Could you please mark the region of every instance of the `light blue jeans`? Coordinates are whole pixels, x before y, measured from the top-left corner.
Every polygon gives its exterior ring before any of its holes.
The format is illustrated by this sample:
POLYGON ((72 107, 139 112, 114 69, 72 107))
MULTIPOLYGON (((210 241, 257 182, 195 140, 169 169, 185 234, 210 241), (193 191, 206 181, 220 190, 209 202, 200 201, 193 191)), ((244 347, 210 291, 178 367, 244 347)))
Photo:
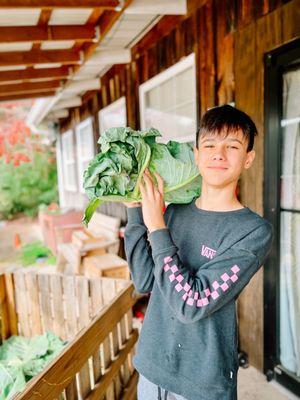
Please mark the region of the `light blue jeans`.
POLYGON ((138 400, 188 400, 183 397, 177 394, 173 393, 161 388, 148 380, 147 378, 140 374, 139 375, 139 376, 137 388, 137 396, 138 400))

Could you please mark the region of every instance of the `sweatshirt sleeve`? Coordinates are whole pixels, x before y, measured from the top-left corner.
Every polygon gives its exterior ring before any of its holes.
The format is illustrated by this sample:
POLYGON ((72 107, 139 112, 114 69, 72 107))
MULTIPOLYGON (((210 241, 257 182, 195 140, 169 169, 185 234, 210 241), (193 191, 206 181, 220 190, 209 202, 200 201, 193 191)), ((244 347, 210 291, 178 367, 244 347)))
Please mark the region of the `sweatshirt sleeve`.
POLYGON ((273 227, 268 221, 258 226, 229 248, 216 255, 213 259, 203 264, 194 274, 183 265, 178 255, 178 249, 174 243, 168 228, 159 229, 149 234, 149 238, 152 249, 152 256, 155 264, 154 275, 159 288, 169 306, 180 321, 187 324, 203 319, 216 311, 237 297, 253 276, 264 263, 269 253, 273 239, 273 227))
POLYGON ((147 228, 143 222, 142 207, 137 207, 133 208, 127 208, 127 224, 125 228, 124 237, 125 252, 131 275, 135 288, 140 293, 146 293, 151 292, 154 281, 154 263, 152 257, 150 245, 147 239, 148 233, 147 228))

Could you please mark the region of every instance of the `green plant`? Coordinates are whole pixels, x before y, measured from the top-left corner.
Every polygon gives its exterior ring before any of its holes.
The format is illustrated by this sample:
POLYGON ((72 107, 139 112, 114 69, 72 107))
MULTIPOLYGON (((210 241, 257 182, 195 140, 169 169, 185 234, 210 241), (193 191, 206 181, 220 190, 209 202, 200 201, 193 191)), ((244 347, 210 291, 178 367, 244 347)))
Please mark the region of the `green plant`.
POLYGON ((7 400, 12 398, 17 393, 23 390, 29 380, 43 370, 48 363, 59 354, 67 342, 63 341, 58 337, 49 331, 44 334, 35 336, 32 338, 26 338, 22 336, 13 336, 3 342, 2 346, 0 346, 0 400, 7 400))
POLYGON ((31 158, 26 161, 16 164, 5 157, 0 157, 0 214, 3 218, 8 219, 12 218, 16 213, 23 212, 30 216, 36 215, 40 204, 48 204, 58 200, 57 175, 56 165, 52 158, 53 152, 46 148, 42 151, 32 151, 31 158))
POLYGON ((153 128, 148 131, 136 131, 127 127, 118 127, 106 130, 101 136, 98 142, 101 146, 101 152, 95 156, 84 173, 84 189, 90 201, 85 211, 83 222, 87 225, 98 206, 104 201, 129 202, 140 201, 139 182, 141 181, 144 170, 148 167, 151 173, 156 172, 163 178, 165 184, 164 188, 165 200, 171 203, 188 203, 200 195, 201 177, 194 161, 192 147, 187 143, 179 143, 175 141, 170 141, 166 144, 156 143, 156 138, 161 135, 159 131, 153 128))
POLYGON ((34 241, 36 242, 32 242, 25 245, 21 248, 20 260, 21 260, 23 266, 27 266, 33 264, 37 261, 38 258, 47 258, 47 264, 51 264, 55 265, 56 259, 53 255, 50 249, 44 245, 41 241, 34 241))

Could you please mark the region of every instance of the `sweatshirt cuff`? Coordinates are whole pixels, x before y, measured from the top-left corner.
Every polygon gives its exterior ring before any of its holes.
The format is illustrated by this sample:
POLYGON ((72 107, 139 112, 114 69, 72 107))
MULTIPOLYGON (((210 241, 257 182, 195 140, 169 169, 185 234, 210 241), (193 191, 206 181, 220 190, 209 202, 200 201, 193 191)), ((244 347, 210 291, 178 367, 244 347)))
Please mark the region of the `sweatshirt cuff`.
POLYGON ((171 236, 169 228, 161 228, 163 229, 158 229, 150 233, 149 232, 148 238, 151 246, 152 252, 152 256, 154 257, 173 247, 177 248, 176 247, 171 237, 171 236))
POLYGON ((139 207, 133 207, 127 208, 127 217, 128 223, 132 223, 142 224, 144 225, 143 217, 142 212, 142 208, 141 206, 139 207))

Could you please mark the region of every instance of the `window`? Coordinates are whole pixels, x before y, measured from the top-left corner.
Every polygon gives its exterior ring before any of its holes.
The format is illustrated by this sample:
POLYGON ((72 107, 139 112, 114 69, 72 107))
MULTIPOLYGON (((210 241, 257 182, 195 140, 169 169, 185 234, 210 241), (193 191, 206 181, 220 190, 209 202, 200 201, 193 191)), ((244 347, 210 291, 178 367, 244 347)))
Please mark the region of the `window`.
POLYGON ((126 126, 127 122, 126 111, 126 102, 125 97, 121 97, 121 98, 104 108, 99 111, 99 121, 100 133, 104 132, 107 128, 116 127, 126 126))
POLYGON ((65 190, 73 192, 77 192, 76 172, 75 165, 74 142, 73 131, 69 130, 62 135, 62 148, 63 170, 63 178, 65 190))
POLYGON ((197 122, 196 86, 195 57, 194 53, 141 85, 139 89, 140 101, 141 129, 148 129, 151 127, 157 128, 163 136, 156 141, 166 143, 170 140, 175 140, 179 142, 194 142, 197 122))
POLYGON ((94 156, 94 142, 93 127, 92 118, 88 118, 80 123, 76 128, 77 153, 78 169, 78 181, 81 194, 84 193, 83 184, 83 174, 88 165, 90 161, 94 156))
POLYGON ((274 228, 274 240, 272 249, 264 270, 264 292, 265 324, 264 328, 265 342, 264 349, 265 353, 264 366, 266 374, 293 391, 296 395, 300 396, 300 298, 299 294, 300 280, 300 131, 299 97, 300 91, 300 40, 298 39, 278 48, 265 55, 265 129, 264 210, 264 217, 270 220, 274 228))
POLYGON ((296 338, 300 336, 300 303, 299 299, 300 269, 300 129, 299 106, 300 80, 300 66, 284 72, 282 76, 282 116, 281 123, 282 131, 281 170, 280 215, 280 290, 281 300, 279 313, 280 315, 280 360, 282 364, 286 369, 300 377, 300 353, 299 344, 296 338))

